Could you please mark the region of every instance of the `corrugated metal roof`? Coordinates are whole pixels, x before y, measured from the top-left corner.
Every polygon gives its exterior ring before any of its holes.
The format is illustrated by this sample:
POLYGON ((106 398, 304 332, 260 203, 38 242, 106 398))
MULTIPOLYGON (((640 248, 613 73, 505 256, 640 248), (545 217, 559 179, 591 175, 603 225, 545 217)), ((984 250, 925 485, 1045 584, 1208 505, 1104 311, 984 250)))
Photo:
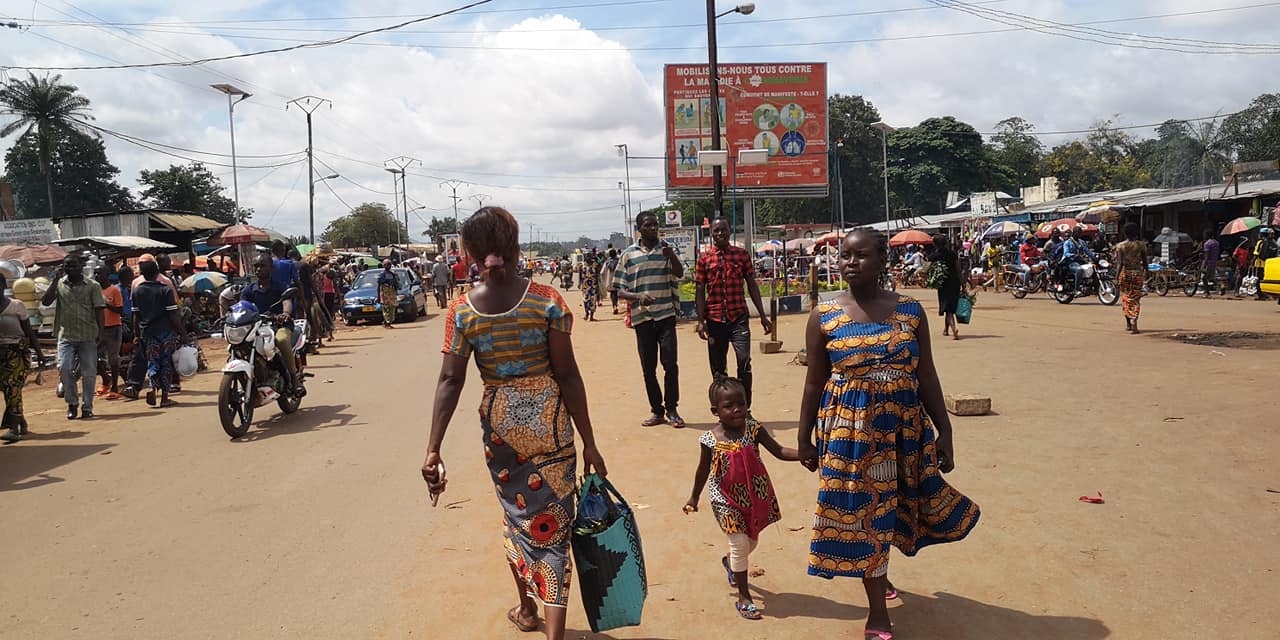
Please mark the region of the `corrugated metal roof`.
POLYGON ((1150 207, 1185 202, 1225 201, 1261 197, 1280 194, 1280 180, 1260 180, 1240 183, 1238 195, 1235 187, 1221 183, 1169 189, 1144 188, 1121 191, 1113 190, 1082 194, 1026 207, 1025 212, 1032 214, 1053 212, 1064 214, 1074 214, 1087 208, 1094 202, 1106 200, 1130 207, 1150 207))
POLYGON ((175 245, 137 236, 82 236, 84 237, 67 238, 56 240, 52 244, 64 246, 71 245, 85 245, 89 246, 96 245, 128 250, 157 250, 176 249, 175 245))
POLYGON ((186 213, 154 212, 148 212, 149 218, 154 222, 162 225, 173 231, 206 231, 220 229, 227 225, 198 215, 186 213))

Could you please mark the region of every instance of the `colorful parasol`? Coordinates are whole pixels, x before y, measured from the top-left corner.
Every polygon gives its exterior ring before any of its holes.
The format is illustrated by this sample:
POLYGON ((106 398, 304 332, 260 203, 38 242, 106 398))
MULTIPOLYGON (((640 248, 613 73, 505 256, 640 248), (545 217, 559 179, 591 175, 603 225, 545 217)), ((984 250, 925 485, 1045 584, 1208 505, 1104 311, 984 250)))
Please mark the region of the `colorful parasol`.
POLYGON ((911 244, 915 244, 919 245, 926 244, 932 244, 933 241, 930 235, 922 231, 911 229, 898 232, 889 241, 889 245, 893 247, 903 246, 911 244))
POLYGON ((206 291, 214 291, 226 285, 229 279, 220 272, 212 271, 205 271, 194 274, 183 280, 179 286, 179 290, 185 292, 193 292, 198 293, 206 291))
POLYGON ((807 251, 815 245, 815 240, 811 238, 795 238, 797 239, 788 240, 785 244, 786 251, 790 253, 802 253, 807 251))
POLYGON ((1065 218, 1041 224, 1037 229, 1035 235, 1042 239, 1050 237, 1053 229, 1056 228, 1064 235, 1070 234, 1076 227, 1080 227, 1083 234, 1090 235, 1098 232, 1098 228, 1096 225, 1080 222, 1074 218, 1065 218))
POLYGON ((783 243, 777 240, 770 240, 758 243, 754 247, 754 251, 757 253, 773 253, 784 250, 784 246, 783 243))
POLYGON ((216 240, 211 238, 211 244, 228 244, 232 245, 247 244, 269 241, 271 237, 266 231, 247 224, 237 224, 226 228, 218 234, 216 240))
POLYGON ((1246 216, 1234 219, 1227 223, 1220 232, 1220 235, 1229 235, 1247 232, 1262 225, 1262 221, 1259 218, 1251 216, 1246 216))
POLYGON ((839 243, 846 233, 841 230, 834 230, 819 237, 815 240, 815 246, 838 245, 839 243))
POLYGON ((1097 224, 1104 221, 1112 221, 1119 220, 1120 216, 1120 211, 1126 207, 1116 202, 1104 200, 1091 204, 1090 207, 1078 213, 1075 217, 1076 221, 1092 224, 1097 224))
POLYGON ((1026 226, 1008 221, 994 223, 981 233, 983 238, 988 239, 998 237, 1006 237, 1016 235, 1024 235, 1028 230, 1026 226))

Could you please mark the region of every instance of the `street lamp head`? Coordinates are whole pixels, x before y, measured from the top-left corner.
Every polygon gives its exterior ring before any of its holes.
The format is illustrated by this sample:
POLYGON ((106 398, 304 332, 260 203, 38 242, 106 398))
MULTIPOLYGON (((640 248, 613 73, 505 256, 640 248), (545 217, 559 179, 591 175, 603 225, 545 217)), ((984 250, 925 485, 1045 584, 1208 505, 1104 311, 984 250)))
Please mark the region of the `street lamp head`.
POLYGON ((895 128, 882 121, 877 121, 870 126, 885 134, 892 132, 896 130, 895 128))
POLYGON ((627 144, 616 144, 614 145, 617 150, 618 157, 625 157, 627 148, 627 144))
POLYGON ((401 174, 404 172, 403 171, 397 168, 384 168, 384 170, 390 173, 395 174, 401 174))
POLYGON ((252 95, 230 84, 212 84, 211 87, 227 95, 237 95, 246 97, 246 98, 252 95))
POLYGON ((322 178, 322 180, 335 179, 340 177, 341 176, 337 173, 333 173, 322 178))
POLYGON ((754 2, 746 2, 738 5, 735 9, 735 11, 743 15, 749 15, 753 13, 756 7, 754 2))

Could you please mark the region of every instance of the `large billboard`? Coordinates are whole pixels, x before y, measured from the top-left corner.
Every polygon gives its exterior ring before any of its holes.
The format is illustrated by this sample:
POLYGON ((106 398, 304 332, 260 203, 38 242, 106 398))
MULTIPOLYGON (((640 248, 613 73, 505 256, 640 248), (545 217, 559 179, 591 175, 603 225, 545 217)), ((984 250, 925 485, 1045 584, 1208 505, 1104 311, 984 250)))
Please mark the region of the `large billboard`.
MULTIPOLYGON (((826 63, 794 63, 760 64, 719 64, 721 147, 729 152, 729 165, 723 169, 723 182, 727 195, 736 187, 739 196, 820 197, 829 194, 826 63), (769 149, 769 160, 763 165, 737 165, 737 156, 740 149, 769 149)), ((666 158, 667 192, 671 198, 709 198, 712 190, 712 168, 702 166, 697 159, 701 151, 712 148, 710 89, 707 64, 675 65, 665 66, 666 158)))

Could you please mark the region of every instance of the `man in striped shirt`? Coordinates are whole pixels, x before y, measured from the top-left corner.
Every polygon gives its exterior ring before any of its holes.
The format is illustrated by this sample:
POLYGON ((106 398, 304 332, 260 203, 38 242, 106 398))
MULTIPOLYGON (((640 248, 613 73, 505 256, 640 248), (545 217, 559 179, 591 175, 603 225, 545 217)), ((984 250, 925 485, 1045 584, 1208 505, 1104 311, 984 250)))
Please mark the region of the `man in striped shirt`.
POLYGON ((620 298, 629 302, 631 322, 635 335, 652 415, 642 422, 642 426, 655 426, 669 421, 674 428, 684 428, 685 422, 677 412, 679 395, 676 323, 678 313, 677 282, 684 275, 684 267, 672 247, 659 239, 659 224, 655 214, 647 212, 637 215, 636 224, 641 239, 625 249, 619 259, 613 282, 620 298), (664 383, 660 387, 657 377, 657 366, 660 361, 664 371, 664 383))

